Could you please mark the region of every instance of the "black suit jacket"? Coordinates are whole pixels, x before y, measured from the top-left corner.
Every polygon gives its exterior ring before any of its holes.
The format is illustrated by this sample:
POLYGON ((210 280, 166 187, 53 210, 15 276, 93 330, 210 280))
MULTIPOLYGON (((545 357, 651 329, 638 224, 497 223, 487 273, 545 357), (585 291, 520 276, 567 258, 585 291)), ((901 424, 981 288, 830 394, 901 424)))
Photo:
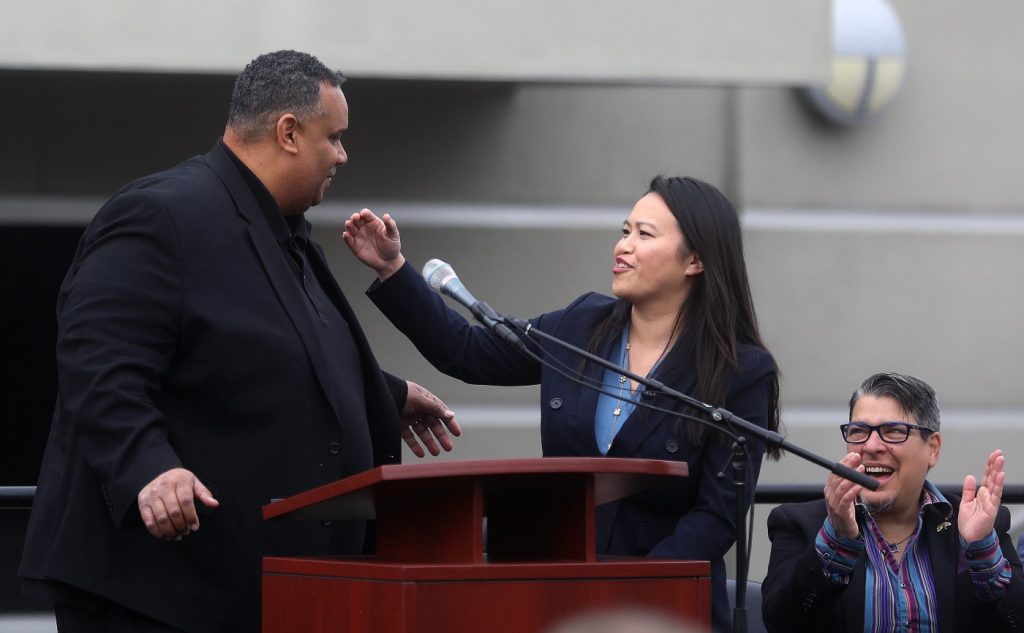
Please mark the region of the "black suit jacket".
MULTIPOLYGON (((712 561, 713 607, 716 630, 728 630, 730 622, 723 556, 735 542, 736 487, 730 475, 719 479, 717 473, 728 466, 731 453, 730 444, 711 434, 703 447, 689 441, 686 431, 691 422, 670 414, 637 408, 617 434, 607 456, 685 461, 689 467, 689 476, 664 487, 599 507, 596 519, 597 553, 712 561)), ((431 291, 409 263, 382 284, 373 284, 368 296, 438 370, 469 383, 503 385, 540 384, 542 449, 545 456, 601 457, 595 436, 595 412, 599 393, 512 349, 486 328, 471 326, 459 313, 447 307, 439 295, 431 291)), ((722 405, 735 414, 761 426, 767 426, 770 382, 775 372, 775 364, 767 350, 744 344, 739 351, 739 364, 722 405)), ((579 298, 565 308, 531 319, 533 327, 584 348, 597 325, 610 314, 616 299, 592 292, 579 298)), ((655 376, 665 384, 687 394, 696 384, 695 370, 682 354, 669 353, 655 376)), ((573 373, 581 367, 579 357, 545 342, 545 358, 573 373)), ((698 415, 667 396, 648 391, 643 399, 652 405, 698 415)), ((762 444, 750 437, 751 489, 756 482, 763 454, 762 444)), ((593 363, 587 368, 587 378, 599 384, 604 370, 593 363)))
MULTIPOLYGON (((824 499, 812 502, 782 505, 773 510, 768 519, 768 530, 772 545, 769 567, 762 589, 764 620, 769 631, 807 631, 862 633, 864 627, 866 554, 857 562, 848 586, 832 586, 822 572, 813 542, 827 515, 824 499)), ((1010 523, 1008 510, 1001 506, 995 525, 1001 549, 1011 566, 1013 577, 1006 596, 996 604, 985 604, 977 600, 959 541, 957 518, 960 498, 949 495, 953 510, 949 518, 939 507, 931 506, 925 511, 920 537, 927 548, 935 585, 940 631, 962 633, 974 631, 985 633, 1019 630, 1024 624, 1020 620, 1024 610, 1024 582, 1021 575, 1021 564, 1007 531, 1010 523), (939 523, 948 520, 951 525, 938 532, 939 523)))
MULTIPOLYGON (((325 526, 313 521, 262 522, 261 505, 334 480, 345 470, 337 445, 345 443, 344 414, 327 385, 345 384, 347 376, 329 374, 308 310, 301 290, 252 193, 221 144, 206 154, 126 186, 101 209, 86 231, 58 296, 58 349, 59 395, 31 518, 20 573, 25 579, 48 582, 48 589, 74 597, 97 595, 188 631, 258 631, 260 556, 271 554, 360 552, 363 545, 361 524, 325 526), (201 529, 179 542, 161 542, 149 535, 139 517, 136 498, 143 485, 174 466, 190 469, 212 490, 221 507, 200 513, 201 529)), ((326 283, 327 291, 350 326, 360 357, 375 463, 394 463, 400 458, 399 408, 406 396, 404 381, 382 374, 349 306, 336 284, 326 283)), ((319 247, 312 264, 327 271, 319 247)))

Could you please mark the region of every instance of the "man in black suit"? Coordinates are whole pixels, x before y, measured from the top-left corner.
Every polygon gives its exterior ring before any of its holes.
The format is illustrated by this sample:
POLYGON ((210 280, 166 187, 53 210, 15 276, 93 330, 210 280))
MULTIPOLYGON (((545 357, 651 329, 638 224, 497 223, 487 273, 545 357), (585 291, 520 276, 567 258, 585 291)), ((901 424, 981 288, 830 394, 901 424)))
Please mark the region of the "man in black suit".
POLYGON ((348 160, 341 139, 348 126, 348 106, 340 86, 345 79, 310 55, 281 50, 254 59, 236 80, 225 134, 209 153, 132 183, 107 202, 87 228, 58 297, 58 347, 59 396, 30 521, 21 570, 27 592, 53 600, 59 631, 259 631, 261 556, 279 554, 361 553, 364 548, 364 522, 261 521, 261 505, 400 458, 400 436, 422 457, 421 441, 432 454, 453 448, 448 432, 460 434, 452 413, 430 392, 381 371, 350 307, 331 274, 303 213, 321 201, 337 170, 348 160))
POLYGON ((965 477, 962 497, 944 495, 925 478, 940 456, 939 407, 933 389, 918 378, 883 372, 867 378, 851 398, 849 422, 840 427, 849 452, 841 462, 879 480, 878 490, 870 491, 832 474, 826 482, 823 501, 778 506, 767 519, 772 548, 768 572, 762 587, 764 621, 769 631, 945 631, 989 633, 1019 629, 1024 611, 1024 586, 1020 561, 1009 536, 1010 514, 1000 503, 1004 480, 1004 457, 999 449, 990 455, 980 484, 972 475, 965 477))

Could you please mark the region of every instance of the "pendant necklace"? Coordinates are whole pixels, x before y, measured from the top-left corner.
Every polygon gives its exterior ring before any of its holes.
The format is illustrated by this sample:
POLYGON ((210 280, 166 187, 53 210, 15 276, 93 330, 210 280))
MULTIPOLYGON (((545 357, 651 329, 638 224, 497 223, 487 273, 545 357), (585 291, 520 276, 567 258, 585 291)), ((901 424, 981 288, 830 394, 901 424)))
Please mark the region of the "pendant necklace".
POLYGON ((916 531, 916 529, 909 534, 898 542, 888 544, 889 551, 893 553, 897 553, 901 550, 900 546, 911 538, 916 531))
MULTIPOLYGON (((618 403, 611 413, 613 417, 612 421, 610 437, 606 448, 606 452, 611 449, 619 423, 619 418, 622 413, 623 399, 623 392, 628 379, 626 375, 620 373, 619 380, 619 388, 618 403)), ((630 344, 627 338, 622 360, 622 365, 627 371, 629 368, 629 356, 630 344)))
MULTIPOLYGON (((611 449, 618 428, 620 423, 620 417, 623 412, 623 403, 624 399, 623 394, 629 379, 625 374, 619 374, 619 386, 618 403, 612 412, 612 416, 611 433, 606 448, 606 452, 611 449)), ((631 346, 629 339, 627 330, 627 338, 621 361, 621 365, 627 372, 630 366, 629 353, 631 346)), ((668 352, 673 339, 670 339, 650 370, 647 375, 652 376, 668 352)), ((631 383, 629 388, 630 396, 629 400, 633 400, 633 391, 631 383)), ((643 385, 638 385, 637 390, 641 389, 643 385)))

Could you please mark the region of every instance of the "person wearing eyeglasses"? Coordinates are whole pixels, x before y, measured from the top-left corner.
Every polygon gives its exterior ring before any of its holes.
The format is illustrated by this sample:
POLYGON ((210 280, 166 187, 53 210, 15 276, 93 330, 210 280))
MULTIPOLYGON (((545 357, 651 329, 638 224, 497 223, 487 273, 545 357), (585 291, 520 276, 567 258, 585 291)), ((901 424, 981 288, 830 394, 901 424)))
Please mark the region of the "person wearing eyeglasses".
POLYGON ((1000 503, 1004 480, 1004 457, 1000 449, 990 453, 980 483, 971 475, 965 476, 962 496, 944 496, 925 476, 939 460, 942 444, 939 407, 933 388, 916 378, 895 373, 878 373, 865 380, 849 400, 849 423, 839 426, 849 452, 840 462, 878 480, 878 490, 870 491, 836 475, 828 476, 822 501, 779 505, 768 517, 768 530, 772 545, 768 571, 762 587, 764 621, 769 631, 929 632, 1008 631, 1024 627, 1024 588, 1020 561, 1009 535, 1010 514, 1000 503))

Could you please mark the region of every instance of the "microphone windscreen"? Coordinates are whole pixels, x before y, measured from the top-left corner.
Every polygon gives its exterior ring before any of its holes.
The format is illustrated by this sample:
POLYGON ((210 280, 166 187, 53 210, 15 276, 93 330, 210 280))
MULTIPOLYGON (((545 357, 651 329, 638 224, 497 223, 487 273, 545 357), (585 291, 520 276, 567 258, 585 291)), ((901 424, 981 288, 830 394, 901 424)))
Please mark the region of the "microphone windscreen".
POLYGON ((430 287, 436 291, 441 291, 446 283, 452 279, 456 279, 457 277, 452 267, 447 263, 439 259, 431 259, 425 264, 422 272, 423 276, 430 287))

